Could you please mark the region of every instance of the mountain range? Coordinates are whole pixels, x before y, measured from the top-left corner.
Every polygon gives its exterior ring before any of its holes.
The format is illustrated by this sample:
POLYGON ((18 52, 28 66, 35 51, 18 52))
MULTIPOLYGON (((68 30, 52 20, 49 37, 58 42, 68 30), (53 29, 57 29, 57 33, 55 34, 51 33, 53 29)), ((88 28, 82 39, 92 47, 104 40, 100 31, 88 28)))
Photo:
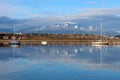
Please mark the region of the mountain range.
POLYGON ((120 32, 120 16, 106 15, 100 15, 102 16, 98 15, 100 16, 90 16, 87 18, 78 18, 80 17, 73 19, 68 19, 70 20, 65 19, 55 18, 56 17, 50 18, 36 18, 20 19, 16 19, 5 16, 1 16, 0 19, 0 32, 11 32, 20 33, 18 32, 23 33, 43 33, 60 34, 64 33, 69 34, 77 33, 81 34, 83 33, 87 34, 91 34, 98 33, 99 35, 100 29, 100 23, 102 23, 102 26, 103 30, 106 34, 113 35, 118 35, 120 32))

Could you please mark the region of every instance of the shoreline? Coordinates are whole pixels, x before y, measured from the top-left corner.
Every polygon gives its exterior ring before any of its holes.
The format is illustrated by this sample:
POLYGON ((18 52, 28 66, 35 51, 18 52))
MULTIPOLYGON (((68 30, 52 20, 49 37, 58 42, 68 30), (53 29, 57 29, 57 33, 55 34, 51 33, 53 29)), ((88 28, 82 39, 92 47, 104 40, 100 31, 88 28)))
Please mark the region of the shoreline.
MULTIPOLYGON (((90 43, 97 40, 17 40, 20 41, 22 44, 27 43, 32 44, 36 43, 41 44, 42 41, 47 41, 49 45, 50 44, 56 44, 54 43, 59 44, 92 44, 90 43)), ((120 45, 120 41, 118 40, 108 40, 110 46, 111 45, 120 45)), ((8 44, 13 40, 0 40, 0 43, 8 44)))

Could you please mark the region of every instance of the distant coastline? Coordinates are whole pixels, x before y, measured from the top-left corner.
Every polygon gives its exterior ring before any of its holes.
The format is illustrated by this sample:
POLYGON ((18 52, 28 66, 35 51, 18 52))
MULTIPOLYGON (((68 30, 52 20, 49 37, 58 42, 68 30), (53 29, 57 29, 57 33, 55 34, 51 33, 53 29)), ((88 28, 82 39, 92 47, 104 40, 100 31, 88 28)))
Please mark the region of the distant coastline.
POLYGON ((111 45, 114 44, 119 44, 120 42, 120 36, 100 36, 101 35, 95 34, 31 34, 33 33, 29 34, 18 34, 4 33, 0 33, 0 43, 4 42, 4 43, 6 42, 7 43, 11 41, 11 37, 14 36, 18 39, 17 40, 23 43, 27 42, 28 43, 35 43, 33 42, 39 43, 44 40, 48 42, 49 43, 54 43, 52 42, 61 43, 69 43, 71 42, 76 43, 76 42, 81 44, 82 43, 88 43, 88 44, 92 42, 93 41, 99 40, 100 38, 101 37, 102 37, 103 40, 107 40, 111 45))

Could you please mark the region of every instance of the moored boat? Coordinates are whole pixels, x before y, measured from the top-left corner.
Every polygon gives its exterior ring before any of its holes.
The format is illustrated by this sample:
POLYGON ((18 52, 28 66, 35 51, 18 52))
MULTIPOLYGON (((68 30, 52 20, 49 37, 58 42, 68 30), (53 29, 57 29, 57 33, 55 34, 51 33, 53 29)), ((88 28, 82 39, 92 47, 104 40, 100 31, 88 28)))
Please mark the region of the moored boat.
POLYGON ((93 44, 91 45, 109 45, 109 42, 105 41, 96 41, 91 43, 93 44))
POLYGON ((41 41, 42 46, 43 45, 47 45, 48 44, 47 41, 41 41))
POLYGON ((15 39, 17 38, 13 36, 12 39, 13 40, 9 43, 11 47, 19 47, 20 46, 20 42, 15 39))
POLYGON ((95 46, 104 45, 109 45, 109 42, 107 40, 103 40, 103 32, 102 27, 102 23, 100 23, 100 29, 101 27, 100 32, 100 40, 94 41, 93 40, 92 45, 97 45, 95 46))

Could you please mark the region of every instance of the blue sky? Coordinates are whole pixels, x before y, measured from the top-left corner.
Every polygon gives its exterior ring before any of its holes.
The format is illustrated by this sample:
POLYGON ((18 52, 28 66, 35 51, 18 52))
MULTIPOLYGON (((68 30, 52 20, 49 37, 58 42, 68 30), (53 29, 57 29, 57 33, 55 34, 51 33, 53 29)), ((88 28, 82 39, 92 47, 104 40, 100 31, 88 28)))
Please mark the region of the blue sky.
POLYGON ((119 3, 120 5, 120 0, 0 0, 0 16, 6 16, 16 18, 24 18, 37 17, 41 17, 56 16, 67 15, 80 14, 82 11, 82 13, 87 9, 89 12, 91 8, 94 13, 97 12, 94 10, 97 10, 98 12, 99 8, 101 12, 107 10, 107 11, 111 12, 117 8, 117 12, 118 11, 120 10, 119 7, 120 9, 119 3), (104 8, 105 10, 103 10, 104 8))

